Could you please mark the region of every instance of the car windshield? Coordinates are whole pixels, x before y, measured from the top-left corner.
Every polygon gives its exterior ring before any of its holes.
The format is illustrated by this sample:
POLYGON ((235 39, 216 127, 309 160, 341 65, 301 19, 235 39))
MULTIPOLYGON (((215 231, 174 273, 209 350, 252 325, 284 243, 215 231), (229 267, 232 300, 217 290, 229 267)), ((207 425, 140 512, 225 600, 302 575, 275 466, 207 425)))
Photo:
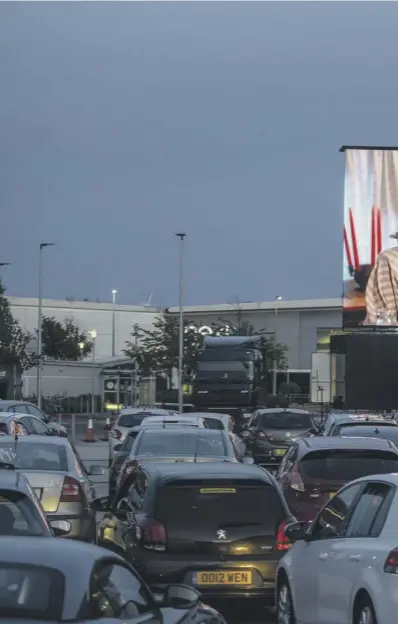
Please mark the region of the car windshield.
POLYGON ((67 456, 64 446, 39 442, 35 438, 35 443, 24 443, 20 438, 17 442, 11 441, 0 441, 0 462, 8 462, 14 464, 16 468, 29 471, 57 471, 66 472, 68 468, 67 456))
POLYGON ((214 535, 218 528, 249 525, 261 525, 263 533, 274 535, 280 522, 283 518, 284 512, 280 498, 275 488, 270 485, 257 481, 247 483, 243 480, 224 480, 204 479, 199 481, 185 482, 176 482, 163 487, 157 502, 157 515, 166 525, 174 528, 181 527, 183 536, 186 527, 195 528, 200 532, 206 527, 215 526, 214 535))
POLYGON ((170 430, 164 429, 158 432, 145 432, 138 442, 138 446, 135 453, 140 456, 152 456, 193 457, 197 456, 210 457, 226 457, 228 453, 222 432, 212 431, 210 436, 196 433, 202 431, 197 428, 193 428, 186 432, 177 432, 170 430))
POLYGON ((299 463, 299 467, 301 475, 304 481, 336 481, 347 482, 365 476, 373 474, 382 474, 398 472, 398 455, 391 451, 380 451, 361 449, 356 450, 348 449, 314 451, 304 456, 299 463))
POLYGON ((64 599, 65 577, 57 570, 35 565, 30 565, 15 563, 8 563, 0 562, 0 613, 2 618, 25 618, 30 621, 33 619, 61 621, 64 599))
POLYGON ((265 429, 284 429, 288 430, 305 429, 309 430, 313 426, 310 414, 306 414, 287 412, 276 412, 274 413, 264 413, 259 415, 259 426, 265 429))
POLYGON ((229 379, 234 377, 241 378, 239 377, 251 378, 253 375, 253 363, 244 361, 206 361, 197 363, 196 378, 213 378, 213 377, 229 379))
POLYGON ((37 536, 50 535, 49 528, 43 522, 43 518, 40 514, 33 501, 26 495, 20 492, 10 490, 0 489, 0 535, 29 536, 37 536))
POLYGON ((343 427, 339 433, 340 437, 370 437, 387 439, 394 443, 398 447, 398 427, 383 427, 379 428, 376 426, 368 427, 370 426, 358 426, 354 427, 343 427))

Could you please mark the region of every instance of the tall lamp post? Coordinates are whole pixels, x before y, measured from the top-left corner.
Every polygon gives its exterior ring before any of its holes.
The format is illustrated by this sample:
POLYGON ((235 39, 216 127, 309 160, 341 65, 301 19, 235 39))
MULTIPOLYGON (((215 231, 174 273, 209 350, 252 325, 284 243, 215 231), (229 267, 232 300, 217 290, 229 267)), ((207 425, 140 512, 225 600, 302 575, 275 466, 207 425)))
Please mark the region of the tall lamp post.
MULTIPOLYGON (((272 392, 274 396, 276 395, 277 391, 277 364, 276 359, 274 356, 273 365, 273 377, 272 392)), ((276 341, 277 320, 278 314, 278 303, 282 300, 282 296, 277 296, 275 297, 274 320, 274 329, 275 343, 276 341)))
POLYGON ((113 306, 112 315, 112 354, 113 358, 116 354, 115 343, 115 317, 116 309, 115 311, 117 290, 113 288, 112 293, 112 302, 113 306))
MULTIPOLYGON (((93 417, 95 414, 95 374, 94 376, 95 371, 94 367, 93 365, 92 375, 92 382, 91 395, 92 393, 91 402, 91 411, 93 417)), ((97 336, 97 330, 95 329, 91 329, 93 330, 89 330, 88 334, 89 334, 92 340, 93 347, 92 352, 92 362, 94 366, 95 363, 95 349, 96 343, 95 343, 97 336)))
POLYGON ((43 249, 50 246, 54 246, 54 243, 40 243, 39 248, 39 272, 38 295, 38 352, 37 375, 37 406, 41 408, 42 389, 41 388, 41 377, 42 369, 41 371, 42 359, 42 309, 43 287, 43 249))
POLYGON ((184 361, 183 357, 184 343, 184 312, 183 308, 184 294, 184 241, 186 234, 184 233, 177 233, 176 235, 180 240, 179 278, 179 357, 178 359, 179 363, 178 367, 179 387, 178 399, 179 407, 179 413, 183 414, 183 375, 184 361))

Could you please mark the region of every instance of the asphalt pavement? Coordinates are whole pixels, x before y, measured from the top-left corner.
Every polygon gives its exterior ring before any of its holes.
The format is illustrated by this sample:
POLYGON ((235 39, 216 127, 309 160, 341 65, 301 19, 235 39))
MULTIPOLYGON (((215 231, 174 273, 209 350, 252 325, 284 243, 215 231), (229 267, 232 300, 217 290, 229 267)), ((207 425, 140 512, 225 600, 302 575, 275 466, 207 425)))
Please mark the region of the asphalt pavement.
MULTIPOLYGON (((228 606, 224 603, 214 603, 214 606, 224 614, 228 624, 275 624, 275 618, 270 610, 261 608, 259 605, 253 606, 249 600, 238 603, 229 601, 228 606)), ((81 419, 80 426, 75 428, 78 433, 76 437, 76 447, 87 469, 92 465, 103 466, 107 472, 108 469, 108 443, 101 441, 86 443, 81 441, 84 436, 85 429, 81 425, 87 425, 87 420, 81 419)), ((108 492, 108 473, 103 476, 93 476, 92 480, 96 488, 96 492, 98 497, 106 496, 108 492)), ((96 427, 95 432, 97 439, 102 436, 103 430, 103 421, 101 427, 96 427)))

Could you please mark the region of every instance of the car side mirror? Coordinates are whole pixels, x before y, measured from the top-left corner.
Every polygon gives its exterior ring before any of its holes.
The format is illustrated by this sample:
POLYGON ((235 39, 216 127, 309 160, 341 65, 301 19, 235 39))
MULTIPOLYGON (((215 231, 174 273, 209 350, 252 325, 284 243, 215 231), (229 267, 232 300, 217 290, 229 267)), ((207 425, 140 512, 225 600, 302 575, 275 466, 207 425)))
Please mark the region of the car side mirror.
POLYGON ((118 444, 114 446, 113 449, 116 452, 120 452, 122 448, 123 445, 122 444, 118 444))
POLYGON ((176 609, 189 609, 195 607, 199 601, 201 595, 195 589, 189 586, 181 584, 174 584, 167 587, 164 593, 163 606, 176 609))
POLYGON ((250 432, 246 429, 242 431, 240 435, 242 439, 248 439, 250 436, 250 432))
POLYGON ((88 474, 91 476, 101 476, 105 474, 105 472, 106 472, 104 467, 96 465, 91 465, 88 474))
POLYGON ((308 432, 311 435, 319 435, 320 431, 320 430, 314 427, 313 427, 309 429, 308 432))
POLYGON ((306 539, 309 525, 309 522, 305 521, 301 521, 299 522, 295 522, 288 525, 285 529, 285 534, 288 539, 293 542, 306 539))
POLYGON ((100 512, 105 512, 109 510, 109 503, 110 505, 109 497, 102 497, 95 499, 92 501, 90 506, 93 511, 100 512))
POLYGON ((67 535, 70 531, 71 530, 71 526, 69 522, 67 521, 54 520, 49 522, 55 536, 57 537, 61 537, 67 535))
POLYGON ((241 463, 249 465, 253 465, 254 463, 254 459, 252 457, 248 456, 243 456, 241 460, 241 463))

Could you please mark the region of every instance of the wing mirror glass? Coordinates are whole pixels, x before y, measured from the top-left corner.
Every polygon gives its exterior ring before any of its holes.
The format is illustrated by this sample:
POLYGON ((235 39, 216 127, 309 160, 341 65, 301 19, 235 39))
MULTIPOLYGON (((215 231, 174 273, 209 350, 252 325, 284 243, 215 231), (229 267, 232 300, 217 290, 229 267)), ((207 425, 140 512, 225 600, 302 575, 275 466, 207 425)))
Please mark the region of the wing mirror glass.
POLYGON ((167 587, 164 593, 164 606, 176 609, 189 609, 196 606, 200 598, 200 594, 194 588, 184 585, 175 584, 167 587))

